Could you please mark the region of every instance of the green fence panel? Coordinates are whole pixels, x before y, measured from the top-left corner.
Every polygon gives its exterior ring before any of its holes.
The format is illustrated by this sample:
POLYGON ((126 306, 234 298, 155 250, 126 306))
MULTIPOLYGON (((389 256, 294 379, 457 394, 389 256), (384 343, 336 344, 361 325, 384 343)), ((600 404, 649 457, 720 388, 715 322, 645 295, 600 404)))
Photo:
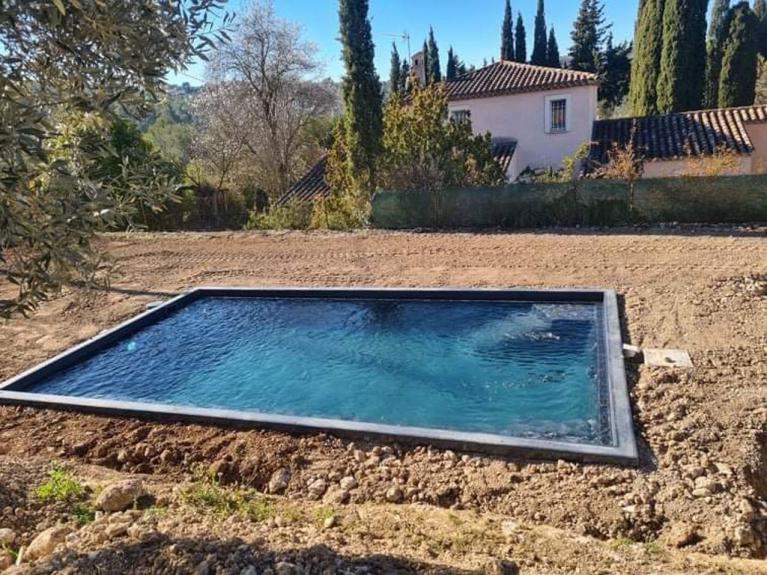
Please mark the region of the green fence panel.
POLYGON ((607 180, 590 180, 573 183, 552 183, 518 184, 497 188, 451 189, 437 193, 423 192, 378 191, 373 198, 372 222, 375 227, 391 229, 436 228, 528 228, 567 225, 606 226, 634 223, 670 222, 701 223, 725 223, 767 221, 767 176, 732 176, 722 177, 659 179, 638 181, 631 195, 627 183, 607 180))

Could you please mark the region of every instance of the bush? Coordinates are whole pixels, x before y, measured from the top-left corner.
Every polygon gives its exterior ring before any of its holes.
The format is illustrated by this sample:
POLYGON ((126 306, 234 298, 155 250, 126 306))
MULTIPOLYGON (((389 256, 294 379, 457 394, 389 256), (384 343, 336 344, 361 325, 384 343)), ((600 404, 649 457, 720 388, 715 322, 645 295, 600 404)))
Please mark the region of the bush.
POLYGON ((255 211, 251 212, 246 227, 248 229, 264 230, 275 229, 308 229, 312 221, 312 204, 304 202, 300 202, 294 201, 287 204, 273 207, 269 211, 262 213, 255 211))
POLYGON ((365 227, 369 221, 370 209, 370 203, 365 193, 345 192, 347 193, 334 193, 327 197, 315 202, 312 213, 310 228, 346 231, 365 227))

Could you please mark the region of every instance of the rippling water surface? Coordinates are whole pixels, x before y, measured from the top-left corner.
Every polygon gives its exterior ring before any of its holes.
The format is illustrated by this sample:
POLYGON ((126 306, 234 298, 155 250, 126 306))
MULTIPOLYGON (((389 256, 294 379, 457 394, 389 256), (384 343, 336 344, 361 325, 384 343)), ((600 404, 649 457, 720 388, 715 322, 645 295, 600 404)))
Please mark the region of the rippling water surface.
POLYGON ((38 384, 27 391, 52 394, 308 416, 604 444, 609 441, 603 389, 601 304, 537 304, 514 302, 462 301, 281 299, 205 297, 89 359, 38 384))

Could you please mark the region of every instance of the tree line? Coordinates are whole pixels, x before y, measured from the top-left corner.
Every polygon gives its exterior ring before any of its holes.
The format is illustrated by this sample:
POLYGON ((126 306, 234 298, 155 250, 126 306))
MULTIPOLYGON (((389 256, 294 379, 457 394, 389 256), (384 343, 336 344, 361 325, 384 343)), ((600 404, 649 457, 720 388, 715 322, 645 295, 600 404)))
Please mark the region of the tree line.
MULTIPOLYGON (((603 115, 608 115, 622 103, 628 93, 631 70, 631 43, 625 42, 615 45, 609 26, 605 22, 603 1, 598 0, 582 0, 571 34, 572 45, 567 54, 566 66, 573 69, 598 74, 601 79, 599 98, 603 115)), ((564 66, 554 28, 547 28, 545 0, 538 0, 534 23, 533 44, 531 55, 528 59, 527 34, 522 13, 518 12, 515 21, 510 0, 506 0, 501 27, 500 60, 557 68, 564 66)), ((440 55, 433 28, 431 27, 420 52, 424 60, 425 84, 429 85, 444 80, 449 81, 476 69, 461 60, 450 45, 447 56, 446 71, 443 78, 440 65, 440 55)), ((414 72, 407 61, 402 59, 394 42, 392 46, 389 80, 386 87, 389 94, 405 94, 408 90, 408 80, 414 72)), ((489 65, 486 59, 482 66, 489 65)))
POLYGON ((630 101, 632 114, 640 116, 694 110, 704 108, 727 107, 751 105, 755 101, 759 56, 767 56, 767 1, 755 0, 753 6, 746 1, 731 5, 730 0, 715 0, 707 28, 708 0, 640 0, 635 36, 630 101))

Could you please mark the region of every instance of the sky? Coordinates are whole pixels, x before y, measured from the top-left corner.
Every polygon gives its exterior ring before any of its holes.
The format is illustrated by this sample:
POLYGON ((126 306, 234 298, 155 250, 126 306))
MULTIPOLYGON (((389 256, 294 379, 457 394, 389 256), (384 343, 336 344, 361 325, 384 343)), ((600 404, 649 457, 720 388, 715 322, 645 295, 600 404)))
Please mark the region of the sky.
MULTIPOLYGON (((396 42, 401 56, 408 53, 407 43, 400 37, 406 32, 411 36, 411 52, 415 53, 419 50, 432 25, 444 68, 448 47, 452 45, 459 57, 469 65, 481 66, 484 59, 497 58, 500 51, 500 29, 503 17, 505 0, 370 0, 370 16, 376 51, 376 68, 382 80, 388 77, 392 41, 396 42)), ((319 60, 324 63, 325 75, 337 80, 343 75, 338 31, 337 0, 273 0, 275 10, 280 17, 296 22, 302 27, 305 39, 317 45, 319 60)), ((561 53, 565 54, 570 45, 570 34, 581 0, 545 0, 547 26, 554 26, 561 53)), ((616 42, 632 40, 638 0, 605 0, 605 14, 608 22, 614 23, 612 29, 616 42)), ((532 51, 532 40, 537 0, 511 0, 515 21, 517 12, 521 11, 527 32, 528 54, 532 51)), ((169 78, 170 83, 179 84, 185 81, 198 86, 204 79, 204 64, 196 63, 183 75, 175 75, 169 78)), ((229 0, 227 10, 236 14, 246 9, 250 0, 229 0)))

